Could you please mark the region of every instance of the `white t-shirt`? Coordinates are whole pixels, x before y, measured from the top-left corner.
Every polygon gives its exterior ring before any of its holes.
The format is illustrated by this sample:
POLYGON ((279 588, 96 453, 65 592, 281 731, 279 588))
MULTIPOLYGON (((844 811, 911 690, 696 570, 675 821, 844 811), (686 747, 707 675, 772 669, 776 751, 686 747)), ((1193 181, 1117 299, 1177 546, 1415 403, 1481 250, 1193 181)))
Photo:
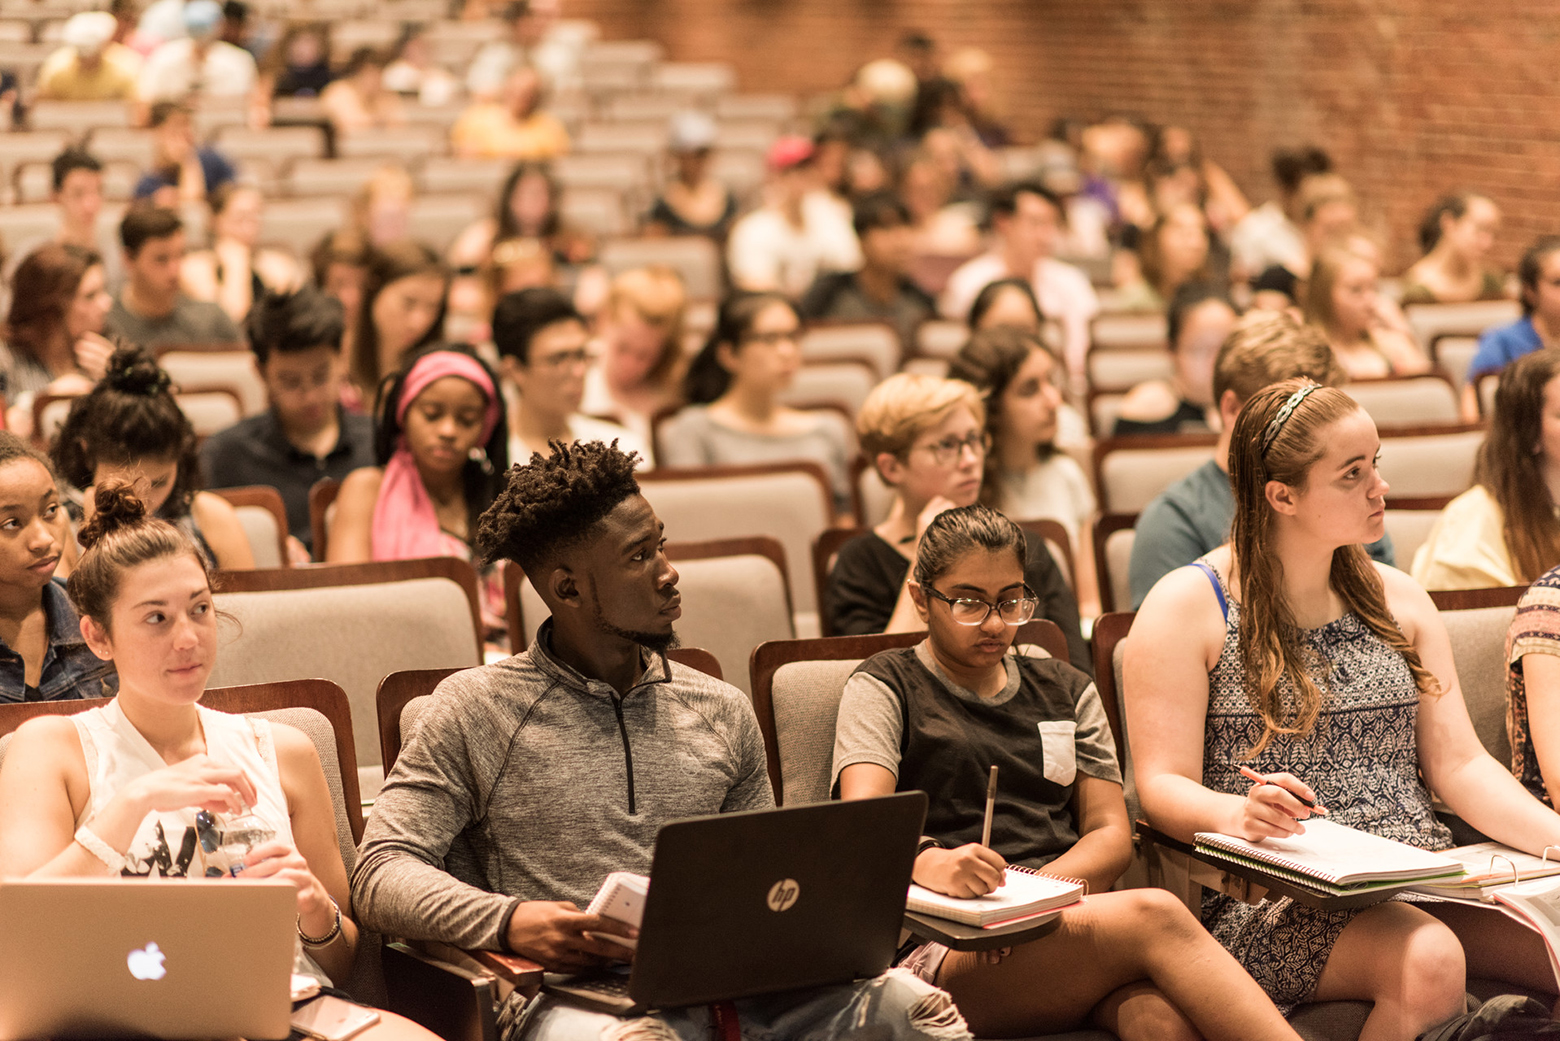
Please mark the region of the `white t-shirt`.
POLYGON ((862 257, 847 206, 820 190, 804 196, 801 206, 802 227, 793 226, 780 211, 765 206, 739 219, 732 230, 728 244, 728 269, 737 288, 761 290, 776 289, 796 298, 806 291, 820 272, 852 271, 862 266, 862 257))
POLYGON ((1092 524, 1095 510, 1095 499, 1088 480, 1078 463, 1059 450, 1034 468, 1023 473, 1002 472, 999 476, 1002 511, 1013 518, 1023 520, 1051 519, 1059 522, 1067 530, 1073 551, 1077 552, 1080 534, 1092 524))
POLYGON ((256 78, 255 60, 247 51, 222 41, 211 42, 203 61, 197 69, 194 40, 186 38, 171 40, 157 47, 144 62, 139 82, 139 92, 142 100, 149 103, 182 99, 196 90, 204 97, 242 97, 252 89, 256 78))
MULTIPOLYGON (((1063 332, 1063 357, 1069 373, 1082 373, 1090 338, 1090 320, 1100 312, 1099 299, 1087 276, 1077 268, 1051 258, 1042 258, 1035 267, 1030 280, 1044 316, 1059 322, 1063 332)), ((1012 277, 1003 258, 998 253, 990 252, 966 262, 951 275, 939 302, 939 309, 944 317, 961 322, 967 320, 970 308, 982 289, 992 282, 1012 277)))
MULTIPOLYGON (((637 468, 643 470, 653 465, 653 457, 646 441, 629 429, 618 424, 577 413, 569 418, 570 437, 573 442, 599 441, 610 445, 615 438, 622 452, 638 452, 640 460, 637 468)), ((534 452, 547 453, 547 445, 530 445, 523 441, 518 433, 511 428, 509 440, 510 465, 527 463, 534 452)))

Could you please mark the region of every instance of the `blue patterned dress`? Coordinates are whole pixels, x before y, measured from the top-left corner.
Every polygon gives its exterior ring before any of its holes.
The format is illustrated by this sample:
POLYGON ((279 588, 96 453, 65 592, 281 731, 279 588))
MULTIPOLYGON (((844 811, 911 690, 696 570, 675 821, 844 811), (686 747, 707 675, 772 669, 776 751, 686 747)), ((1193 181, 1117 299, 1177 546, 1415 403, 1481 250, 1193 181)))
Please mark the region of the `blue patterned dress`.
MULTIPOLYGON (((1421 848, 1440 850, 1453 845, 1449 830, 1434 817, 1429 793, 1420 780, 1416 738, 1418 691, 1405 660, 1351 613, 1321 627, 1301 632, 1303 643, 1315 654, 1310 677, 1328 693, 1315 729, 1308 736, 1276 735, 1256 759, 1244 759, 1265 729, 1247 696, 1238 640, 1239 607, 1215 571, 1207 569, 1227 604, 1225 645, 1210 676, 1202 784, 1214 791, 1245 796, 1251 784, 1237 772, 1243 763, 1262 773, 1288 771, 1312 786, 1332 821, 1421 848)), ((1311 996, 1334 943, 1356 911, 1320 911, 1277 897, 1252 906, 1211 892, 1203 899, 1202 918, 1209 930, 1234 955, 1285 1013, 1311 996)))

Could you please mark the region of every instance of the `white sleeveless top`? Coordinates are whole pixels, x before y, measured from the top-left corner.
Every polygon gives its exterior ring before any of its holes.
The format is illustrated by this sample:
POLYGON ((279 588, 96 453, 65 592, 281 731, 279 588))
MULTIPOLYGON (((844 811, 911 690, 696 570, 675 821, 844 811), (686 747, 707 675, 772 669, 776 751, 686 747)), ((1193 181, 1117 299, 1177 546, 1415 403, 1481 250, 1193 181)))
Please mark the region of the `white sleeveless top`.
MULTIPOLYGON (((89 798, 77 825, 87 823, 128 783, 168 765, 126 717, 116 699, 108 705, 72 715, 84 754, 89 785, 89 798)), ((258 801, 251 811, 274 829, 278 840, 295 846, 275 753, 271 722, 266 720, 219 712, 196 706, 210 758, 240 768, 254 784, 258 801)), ((206 863, 194 829, 197 807, 173 811, 149 813, 138 828, 127 852, 127 873, 156 876, 166 874, 161 865, 181 860, 187 829, 194 849, 184 873, 189 877, 205 877, 206 863)), ((331 982, 299 946, 300 960, 294 970, 331 982)))

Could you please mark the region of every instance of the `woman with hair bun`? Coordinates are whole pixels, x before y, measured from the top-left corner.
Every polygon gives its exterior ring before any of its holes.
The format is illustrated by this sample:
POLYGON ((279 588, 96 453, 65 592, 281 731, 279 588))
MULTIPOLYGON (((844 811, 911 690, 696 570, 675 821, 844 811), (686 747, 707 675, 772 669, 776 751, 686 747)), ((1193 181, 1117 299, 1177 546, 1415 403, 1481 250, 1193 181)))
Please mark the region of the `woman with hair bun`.
MULTIPOLYGON (((1370 561, 1361 546, 1382 536, 1387 486, 1375 465, 1381 444, 1370 416, 1342 391, 1291 378, 1262 390, 1245 405, 1233 427, 1228 459, 1236 507, 1229 543, 1160 579, 1144 600, 1125 646, 1125 707, 1142 807, 1153 826, 1185 842, 1201 830, 1257 841, 1301 834, 1312 815, 1421 848, 1441 851, 1454 842, 1435 813, 1432 792, 1469 825, 1496 841, 1536 854, 1560 841, 1560 817, 1534 799, 1480 744, 1462 695, 1445 626, 1429 596, 1407 574, 1370 561)), ((1204 899, 1202 920, 1284 1010, 1307 1001, 1356 1000, 1374 1002, 1361 1037, 1408 1040, 1462 1012, 1467 976, 1490 977, 1554 995, 1556 982, 1541 937, 1504 917, 1458 904, 1390 901, 1358 910, 1322 911, 1273 896, 1252 905, 1212 893, 1204 899)))
POLYGON ((220 570, 254 568, 253 552, 234 508, 219 496, 200 490, 195 431, 173 397, 171 379, 147 353, 130 347, 115 351, 102 382, 73 403, 52 452, 54 464, 64 479, 83 491, 86 517, 91 519, 94 486, 104 481, 119 480, 129 484, 154 516, 168 521, 187 533, 220 570))
POLYGON ((18 728, 0 772, 0 877, 13 878, 137 876, 198 878, 231 874, 288 881, 296 888, 298 948, 295 969, 327 983, 349 974, 358 937, 329 794, 314 744, 292 726, 207 710, 199 705, 216 658, 219 617, 213 601, 210 566, 197 543, 185 531, 152 516, 124 482, 108 482, 94 489, 93 516, 78 536, 86 549, 67 586, 81 618, 81 634, 96 657, 118 666, 119 692, 111 703, 76 715, 37 717, 18 728), (242 855, 223 842, 223 830, 245 815, 265 836, 242 855))
POLYGON ((13 433, 0 432, 0 703, 110 696, 118 688, 113 666, 98 659, 83 642, 77 616, 56 573, 58 566, 73 557, 69 520, 49 462, 13 433))

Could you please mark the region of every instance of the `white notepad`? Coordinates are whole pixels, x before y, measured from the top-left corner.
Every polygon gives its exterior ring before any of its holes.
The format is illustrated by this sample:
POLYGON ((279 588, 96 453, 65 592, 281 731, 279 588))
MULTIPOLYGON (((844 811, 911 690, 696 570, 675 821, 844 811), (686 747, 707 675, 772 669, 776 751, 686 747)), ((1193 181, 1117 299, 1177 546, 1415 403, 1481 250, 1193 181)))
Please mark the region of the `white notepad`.
POLYGON ((1082 880, 1058 876, 1042 875, 1024 867, 1007 866, 1004 885, 983 897, 961 898, 938 893, 915 884, 908 888, 907 910, 951 920, 963 924, 983 927, 1033 915, 1074 903, 1084 896, 1088 885, 1082 880))
POLYGON ((1217 833, 1199 832, 1193 837, 1196 848, 1263 867, 1271 867, 1279 873, 1299 875, 1300 879, 1339 888, 1373 884, 1406 884, 1423 879, 1462 875, 1464 866, 1455 859, 1329 821, 1312 818, 1304 823, 1305 833, 1284 838, 1268 838, 1255 843, 1242 838, 1217 833))

